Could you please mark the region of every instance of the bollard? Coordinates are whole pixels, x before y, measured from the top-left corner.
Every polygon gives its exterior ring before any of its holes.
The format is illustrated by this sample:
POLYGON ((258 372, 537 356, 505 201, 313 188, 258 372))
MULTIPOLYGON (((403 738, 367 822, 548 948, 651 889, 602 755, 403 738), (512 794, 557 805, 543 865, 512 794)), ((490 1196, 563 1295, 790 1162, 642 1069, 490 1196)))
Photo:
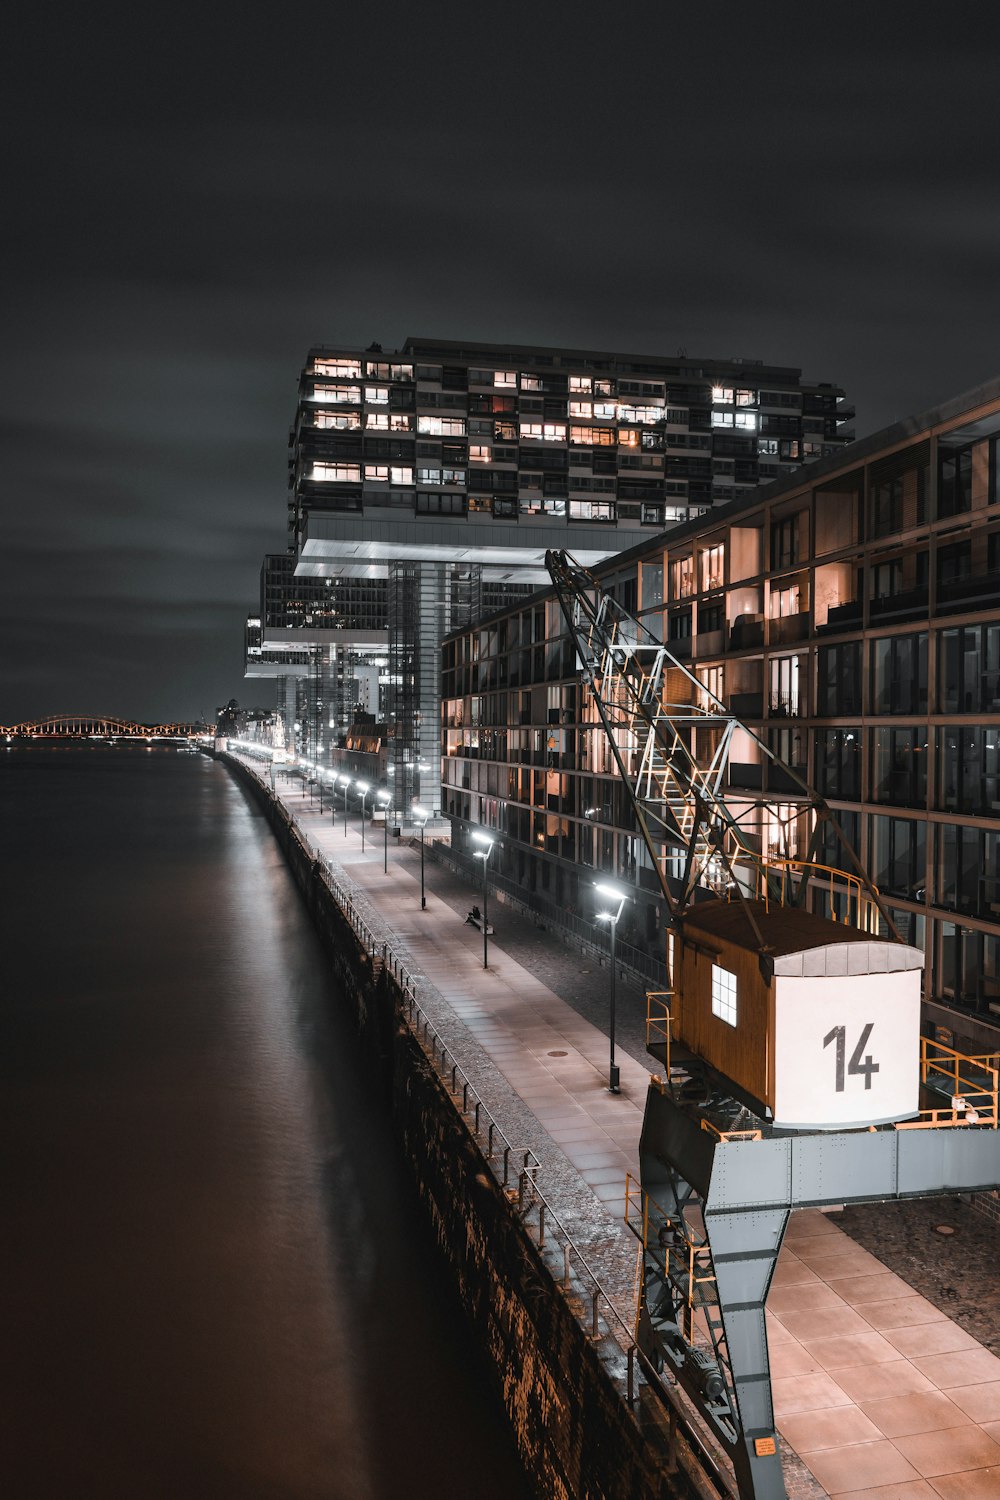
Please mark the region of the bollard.
POLYGON ((571 1253, 569 1240, 564 1245, 563 1249, 564 1259, 564 1283, 568 1290, 570 1283, 570 1255, 571 1253))

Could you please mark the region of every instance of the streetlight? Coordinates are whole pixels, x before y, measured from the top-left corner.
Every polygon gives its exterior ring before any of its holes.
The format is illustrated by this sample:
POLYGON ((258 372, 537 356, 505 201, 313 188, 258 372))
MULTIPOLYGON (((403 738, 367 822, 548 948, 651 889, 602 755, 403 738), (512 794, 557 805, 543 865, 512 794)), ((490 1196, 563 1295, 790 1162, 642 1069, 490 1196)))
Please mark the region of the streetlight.
POLYGON ((483 966, 485 970, 488 966, 488 901, 487 868, 488 860, 496 839, 486 833, 478 830, 472 833, 472 840, 483 848, 473 851, 475 857, 482 859, 483 883, 483 904, 482 919, 483 941, 483 966))
POLYGON ((341 775, 338 779, 339 783, 343 789, 344 801, 344 835, 346 840, 347 835, 348 815, 348 792, 353 780, 349 776, 341 775))
POLYGON ((357 781, 355 784, 356 791, 360 793, 361 799, 361 849, 363 854, 365 849, 365 799, 370 788, 368 783, 363 781, 357 781))
POLYGON ((377 793, 377 800, 383 809, 384 827, 384 873, 387 873, 388 823, 388 808, 392 801, 391 794, 386 791, 381 791, 377 793))
POLYGON ((618 903, 617 912, 606 911, 597 913, 596 921, 609 923, 610 929, 610 955, 611 965, 610 988, 610 1018, 609 1031, 610 1037, 609 1092, 616 1093, 620 1091, 620 1069, 615 1063, 616 976, 616 932, 628 895, 618 887, 610 884, 595 883, 595 888, 598 894, 618 903))
POLYGON ((420 804, 414 803, 412 807, 412 814, 419 820, 420 832, 421 878, 421 909, 426 910, 425 884, 424 843, 424 831, 431 812, 420 804))

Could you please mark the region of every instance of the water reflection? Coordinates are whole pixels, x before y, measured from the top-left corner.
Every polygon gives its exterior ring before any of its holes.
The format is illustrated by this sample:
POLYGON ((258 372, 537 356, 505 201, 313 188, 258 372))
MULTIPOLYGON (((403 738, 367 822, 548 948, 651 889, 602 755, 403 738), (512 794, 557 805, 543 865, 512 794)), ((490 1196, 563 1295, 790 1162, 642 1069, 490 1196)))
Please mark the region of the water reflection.
POLYGON ((0 761, 0 797, 7 838, 0 893, 12 942, 0 1023, 3 1149, 0 1177, 7 1226, 3 1272, 5 1490, 14 1495, 278 1497, 378 1500, 398 1494, 516 1496, 524 1493, 509 1441, 429 1251, 390 1134, 328 987, 325 963, 261 814, 219 766, 193 755, 97 748, 68 751, 16 751, 0 761))

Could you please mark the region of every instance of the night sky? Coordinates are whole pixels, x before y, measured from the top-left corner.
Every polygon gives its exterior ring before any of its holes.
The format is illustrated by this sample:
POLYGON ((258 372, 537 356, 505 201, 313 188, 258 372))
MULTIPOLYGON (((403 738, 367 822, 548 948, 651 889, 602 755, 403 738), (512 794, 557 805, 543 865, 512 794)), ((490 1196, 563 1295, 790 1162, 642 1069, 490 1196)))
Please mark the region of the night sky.
POLYGON ((807 377, 842 383, 857 404, 859 437, 998 375, 1000 21, 984 4, 626 4, 333 4, 253 10, 210 2, 200 7, 21 6, 5 21, 2 456, 5 494, 2 722, 71 709, 154 719, 210 713, 227 698, 271 702, 269 685, 242 681, 242 619, 255 606, 262 555, 285 546, 286 443, 300 366, 312 342, 397 346, 409 335, 755 358, 802 367, 807 377))

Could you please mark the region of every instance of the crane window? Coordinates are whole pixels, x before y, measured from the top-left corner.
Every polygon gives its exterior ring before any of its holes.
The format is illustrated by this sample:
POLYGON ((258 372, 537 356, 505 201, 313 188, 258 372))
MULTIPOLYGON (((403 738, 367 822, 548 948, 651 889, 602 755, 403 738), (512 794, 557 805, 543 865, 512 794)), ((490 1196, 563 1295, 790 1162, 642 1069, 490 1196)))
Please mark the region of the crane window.
POLYGON ((736 975, 719 965, 712 964, 712 1013, 730 1025, 735 1027, 737 1023, 737 987, 736 975))

